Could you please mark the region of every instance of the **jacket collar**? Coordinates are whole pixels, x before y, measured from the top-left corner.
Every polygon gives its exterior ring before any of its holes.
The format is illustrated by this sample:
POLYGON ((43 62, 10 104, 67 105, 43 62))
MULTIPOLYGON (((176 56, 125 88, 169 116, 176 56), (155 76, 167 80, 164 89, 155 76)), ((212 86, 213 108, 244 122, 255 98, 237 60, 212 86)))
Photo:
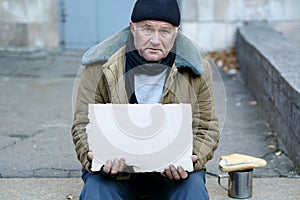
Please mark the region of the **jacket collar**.
MULTIPOLYGON (((180 31, 175 41, 176 45, 176 55, 175 64, 177 68, 181 68, 186 67, 191 68, 194 74, 199 75, 203 73, 204 69, 203 70, 202 58, 200 48, 195 41, 193 41, 183 34, 180 31)), ((89 65, 95 63, 95 62, 106 61, 120 48, 125 45, 129 35, 130 31, 129 27, 126 28, 115 34, 98 44, 92 47, 83 55, 82 60, 82 65, 89 65)))

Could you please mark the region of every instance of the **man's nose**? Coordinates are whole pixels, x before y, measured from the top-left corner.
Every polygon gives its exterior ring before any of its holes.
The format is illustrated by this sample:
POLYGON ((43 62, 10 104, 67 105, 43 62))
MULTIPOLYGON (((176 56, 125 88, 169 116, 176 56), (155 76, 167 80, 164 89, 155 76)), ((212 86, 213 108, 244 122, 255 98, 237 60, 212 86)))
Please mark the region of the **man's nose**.
POLYGON ((161 37, 158 31, 154 31, 152 35, 151 36, 151 42, 155 44, 161 43, 160 42, 160 37, 161 37))

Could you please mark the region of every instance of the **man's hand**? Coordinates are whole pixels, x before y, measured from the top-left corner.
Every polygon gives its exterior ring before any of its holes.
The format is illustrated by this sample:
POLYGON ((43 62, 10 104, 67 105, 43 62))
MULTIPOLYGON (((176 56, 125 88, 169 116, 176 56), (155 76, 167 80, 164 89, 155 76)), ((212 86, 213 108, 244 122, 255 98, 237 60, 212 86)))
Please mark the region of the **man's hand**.
POLYGON ((176 180, 187 179, 188 177, 188 172, 187 172, 182 168, 184 167, 178 166, 177 168, 173 165, 171 165, 162 172, 162 176, 166 177, 173 180, 173 179, 176 180))
MULTIPOLYGON (((108 160, 106 162, 102 169, 103 169, 103 172, 107 174, 116 175, 120 172, 123 172, 125 167, 125 159, 123 158, 120 159, 108 160)), ((92 151, 89 151, 87 155, 88 160, 91 162, 93 159, 93 155, 92 151)))
MULTIPOLYGON (((187 179, 189 175, 188 172, 183 169, 183 167, 179 166, 177 168, 173 165, 170 165, 169 167, 165 169, 162 173, 162 176, 166 177, 172 180, 178 180, 187 179)), ((199 158, 198 157, 197 155, 192 155, 192 157, 191 158, 193 163, 197 162, 199 158)))
POLYGON ((192 155, 191 159, 192 157, 192 162, 195 163, 199 160, 199 157, 196 155, 192 155))
POLYGON ((123 172, 125 167, 125 159, 123 158, 119 159, 114 159, 113 161, 111 160, 107 160, 104 166, 103 167, 103 172, 107 174, 117 175, 119 172, 123 172))
POLYGON ((90 163, 93 159, 93 155, 92 151, 89 151, 87 155, 87 158, 90 163))

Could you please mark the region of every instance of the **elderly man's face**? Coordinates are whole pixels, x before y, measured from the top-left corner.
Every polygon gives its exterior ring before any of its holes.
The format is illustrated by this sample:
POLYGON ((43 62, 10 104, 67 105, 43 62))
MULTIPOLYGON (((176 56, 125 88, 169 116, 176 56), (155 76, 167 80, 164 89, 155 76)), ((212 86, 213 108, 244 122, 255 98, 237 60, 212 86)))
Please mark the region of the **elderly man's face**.
POLYGON ((158 62, 167 56, 169 52, 173 46, 178 33, 178 28, 168 22, 152 20, 147 20, 139 22, 134 24, 130 22, 130 28, 132 33, 134 37, 134 44, 139 53, 142 57, 148 61, 153 62, 158 62))

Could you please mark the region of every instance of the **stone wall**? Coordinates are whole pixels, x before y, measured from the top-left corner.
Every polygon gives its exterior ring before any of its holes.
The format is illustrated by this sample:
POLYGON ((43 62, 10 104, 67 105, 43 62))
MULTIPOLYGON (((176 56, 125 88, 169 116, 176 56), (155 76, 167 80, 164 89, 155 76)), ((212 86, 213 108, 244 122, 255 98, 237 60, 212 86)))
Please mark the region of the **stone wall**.
POLYGON ((299 14, 300 1, 296 0, 184 0, 181 1, 182 9, 182 27, 185 32, 193 38, 194 38, 207 50, 222 50, 234 46, 236 32, 237 28, 248 22, 265 22, 277 30, 284 33, 291 40, 300 42, 300 12, 299 14))
POLYGON ((49 48, 58 47, 59 39, 58 29, 57 10, 57 0, 0 0, 0 49, 8 50, 11 49, 30 49, 49 48))
POLYGON ((259 103, 264 115, 275 130, 285 145, 289 156, 300 171, 300 156, 299 152, 300 148, 300 44, 288 41, 282 35, 265 25, 249 25, 240 28, 237 35, 236 50, 242 75, 245 79, 247 85, 259 103))
MULTIPOLYGON (((300 42, 300 16, 298 9, 300 6, 300 1, 296 0, 181 0, 182 14, 182 29, 190 36, 199 42, 205 50, 220 50, 234 46, 235 36, 237 28, 248 22, 259 21, 264 21, 279 31, 283 32, 289 39, 300 42)), ((58 18, 59 13, 58 2, 61 0, 0 0, 0 49, 8 49, 25 48, 30 49, 59 47, 59 33, 63 31, 58 29, 59 25, 58 18)))

